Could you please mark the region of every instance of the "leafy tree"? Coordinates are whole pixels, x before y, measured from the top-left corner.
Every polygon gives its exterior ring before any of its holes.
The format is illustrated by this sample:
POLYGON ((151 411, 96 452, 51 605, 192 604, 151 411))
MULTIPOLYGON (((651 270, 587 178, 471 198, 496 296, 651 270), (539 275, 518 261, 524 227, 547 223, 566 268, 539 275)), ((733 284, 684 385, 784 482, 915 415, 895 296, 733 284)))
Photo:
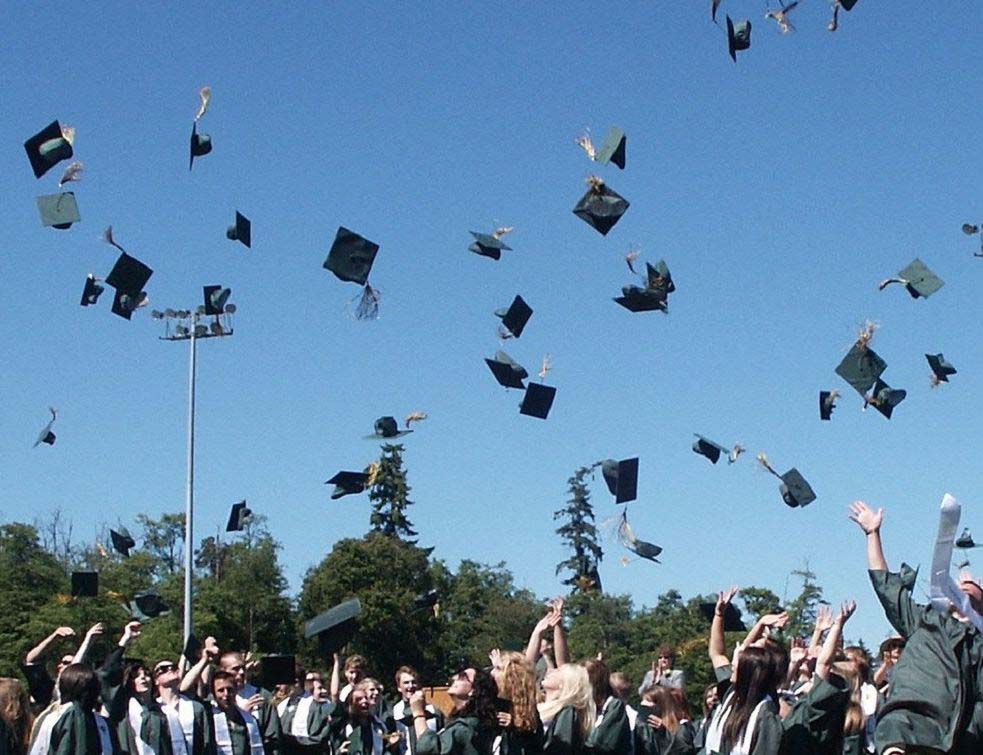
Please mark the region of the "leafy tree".
POLYGON ((153 555, 159 565, 158 569, 159 575, 172 574, 181 569, 183 560, 185 529, 184 523, 185 519, 184 514, 166 513, 156 520, 144 514, 138 515, 137 520, 143 528, 143 547, 153 555))
POLYGON ((802 582, 802 589, 798 596, 787 604, 786 609, 790 616, 790 620, 784 631, 790 636, 806 636, 812 633, 818 608, 823 598, 823 589, 815 580, 817 575, 810 570, 808 561, 804 561, 803 568, 791 571, 791 576, 800 578, 802 582))
POLYGON ((754 587, 741 588, 740 594, 739 594, 751 622, 757 621, 762 616, 773 612, 782 604, 780 599, 771 589, 754 587))
POLYGON ((568 644, 573 659, 583 661, 602 653, 607 664, 614 670, 621 670, 630 660, 632 651, 628 644, 632 606, 629 595, 609 596, 596 591, 576 593, 567 601, 572 618, 568 636, 568 644))
POLYGON ((603 557, 603 551, 598 541, 598 536, 593 509, 590 500, 590 493, 586 479, 599 464, 580 467, 568 481, 570 497, 565 507, 555 512, 553 516, 554 520, 565 520, 556 530, 563 542, 572 552, 569 557, 556 566, 556 575, 565 570, 572 573, 563 580, 563 584, 570 586, 572 591, 578 589, 582 592, 588 592, 594 589, 601 589, 597 574, 598 566, 603 557))
MULTIPOLYGON (((400 538, 417 536, 406 514, 406 510, 413 502, 408 498, 410 490, 402 464, 402 453, 405 447, 401 444, 385 444, 381 447, 383 452, 379 464, 379 468, 369 494, 369 498, 373 505, 370 523, 372 532, 379 532, 391 537, 400 538)), ((415 544, 415 540, 409 542, 415 544)))

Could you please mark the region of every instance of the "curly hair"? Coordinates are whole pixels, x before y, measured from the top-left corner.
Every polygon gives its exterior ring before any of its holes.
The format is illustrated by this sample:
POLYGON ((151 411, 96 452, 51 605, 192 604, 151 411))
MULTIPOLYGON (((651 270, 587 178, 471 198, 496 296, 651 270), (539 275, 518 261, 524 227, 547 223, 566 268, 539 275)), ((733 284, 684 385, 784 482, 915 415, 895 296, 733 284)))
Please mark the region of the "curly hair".
POLYGON ((15 741, 20 745, 23 752, 27 752, 32 724, 32 719, 28 695, 24 687, 18 679, 0 677, 0 716, 6 723, 13 733, 15 741))
POLYGON ((499 692, 499 696, 511 702, 512 725, 515 729, 528 732, 535 732, 539 725, 539 717, 537 707, 537 687, 534 667, 524 655, 517 652, 511 651, 502 654, 503 665, 502 670, 502 682, 499 692))
POLYGON ((455 712, 451 718, 476 717, 479 722, 479 726, 492 730, 497 730, 498 725, 497 712, 495 704, 498 694, 498 688, 494 679, 487 671, 475 669, 471 695, 463 708, 455 712))

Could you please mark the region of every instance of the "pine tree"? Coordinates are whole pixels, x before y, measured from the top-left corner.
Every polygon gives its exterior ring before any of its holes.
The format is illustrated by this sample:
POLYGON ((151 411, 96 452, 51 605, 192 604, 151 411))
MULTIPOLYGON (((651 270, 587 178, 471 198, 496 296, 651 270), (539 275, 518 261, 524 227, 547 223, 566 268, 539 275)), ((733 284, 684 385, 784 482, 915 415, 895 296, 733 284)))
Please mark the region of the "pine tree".
POLYGON ((784 631, 791 636, 808 636, 814 626, 819 605, 823 602, 823 588, 815 581, 817 575, 810 570, 808 561, 806 560, 802 569, 796 569, 792 571, 790 576, 800 578, 802 582, 802 589, 799 595, 787 603, 786 608, 790 616, 790 620, 784 631))
MULTIPOLYGON (((406 510, 413 502, 408 498, 410 490, 402 464, 402 453, 405 447, 401 444, 383 444, 382 449, 382 456, 379 461, 379 468, 370 490, 369 497, 373 504, 373 509, 370 519, 371 530, 393 537, 402 539, 418 535, 406 514, 406 510)), ((415 544, 416 540, 407 540, 410 544, 415 544)))
POLYGON ((553 513, 554 520, 566 520, 555 531, 572 551, 570 557, 559 563, 556 568, 557 575, 566 570, 573 573, 562 582, 574 589, 585 593, 593 590, 602 591, 597 568, 604 555, 598 540, 594 514, 590 499, 590 493, 587 483, 587 478, 599 464, 578 468, 573 476, 568 480, 570 497, 565 507, 553 513))

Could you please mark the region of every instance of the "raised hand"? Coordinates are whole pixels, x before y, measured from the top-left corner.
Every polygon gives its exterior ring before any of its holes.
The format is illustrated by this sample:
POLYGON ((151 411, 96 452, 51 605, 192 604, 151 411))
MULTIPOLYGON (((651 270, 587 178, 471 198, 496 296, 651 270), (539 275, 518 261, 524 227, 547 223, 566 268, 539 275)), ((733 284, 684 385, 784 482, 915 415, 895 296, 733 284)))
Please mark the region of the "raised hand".
POLYGON ((739 589, 736 585, 718 593, 718 597, 715 609, 716 615, 723 616, 726 608, 737 594, 739 589))
POLYGON ((830 606, 822 604, 817 611, 815 626, 816 631, 824 632, 830 629, 833 624, 833 616, 830 606))
POLYGON ((54 637, 63 638, 75 636, 75 631, 70 627, 66 626, 62 626, 57 628, 53 633, 54 637))
POLYGON ((884 511, 882 507, 875 511, 868 507, 866 503, 858 500, 851 504, 849 518, 860 526, 864 533, 868 535, 879 531, 883 521, 884 515, 884 511))
POLYGON ((104 634, 105 630, 105 626, 102 622, 98 622, 91 627, 87 632, 88 637, 96 636, 104 634))
POLYGON ((846 601, 842 603, 841 608, 836 620, 842 625, 853 615, 857 607, 856 601, 846 601))
POLYGON ((785 610, 780 613, 763 615, 760 619, 760 622, 766 627, 770 629, 781 629, 787 624, 790 619, 789 615, 785 610))
POLYGON ((649 715, 646 720, 647 724, 652 728, 658 730, 663 728, 664 726, 663 720, 659 717, 654 715, 649 715))
POLYGON ((410 708, 414 716, 421 715, 425 715, 425 697, 423 689, 413 692, 409 699, 410 708))
POLYGON ((495 648, 490 651, 489 655, 489 659, 493 668, 498 669, 502 668, 501 652, 499 648, 495 648))
POLYGON ((206 638, 203 644, 203 649, 206 656, 211 661, 217 658, 220 652, 219 647, 215 638, 210 636, 206 638))

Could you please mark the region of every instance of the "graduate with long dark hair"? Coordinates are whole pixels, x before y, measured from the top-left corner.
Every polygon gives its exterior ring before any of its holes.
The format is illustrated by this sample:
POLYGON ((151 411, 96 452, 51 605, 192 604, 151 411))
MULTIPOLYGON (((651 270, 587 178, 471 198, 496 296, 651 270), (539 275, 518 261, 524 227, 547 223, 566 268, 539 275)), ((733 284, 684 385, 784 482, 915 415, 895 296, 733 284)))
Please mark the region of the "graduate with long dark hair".
POLYGON ((466 668, 457 673, 451 680, 447 693, 454 703, 455 709, 444 728, 438 732, 431 731, 426 724, 425 698, 422 690, 414 693, 409 700, 417 739, 417 755, 490 755, 498 727, 496 702, 498 691, 494 679, 485 671, 472 668, 466 668))
POLYGON ((60 703, 65 707, 52 727, 48 753, 52 755, 110 755, 119 751, 114 734, 107 719, 95 711, 100 706, 100 682, 95 670, 84 664, 71 664, 59 675, 58 686, 60 703))

